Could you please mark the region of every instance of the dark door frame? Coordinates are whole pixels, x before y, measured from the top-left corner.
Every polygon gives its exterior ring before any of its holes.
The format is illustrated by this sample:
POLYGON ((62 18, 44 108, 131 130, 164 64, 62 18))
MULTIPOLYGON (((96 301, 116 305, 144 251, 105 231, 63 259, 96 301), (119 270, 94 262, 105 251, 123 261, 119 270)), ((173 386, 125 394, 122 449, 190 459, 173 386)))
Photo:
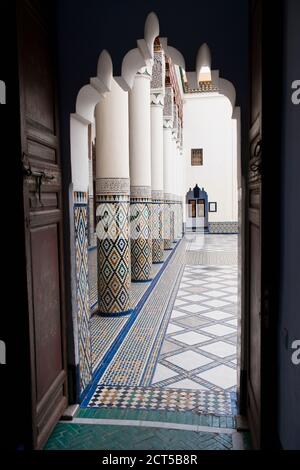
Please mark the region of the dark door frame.
MULTIPOLYGON (((278 189, 280 185, 281 157, 281 111, 283 79, 282 74, 282 10, 283 0, 275 0, 272 4, 272 10, 270 14, 270 3, 263 0, 257 0, 262 12, 262 81, 261 126, 262 132, 261 155, 261 164, 258 170, 261 174, 262 187, 261 192, 260 220, 261 226, 261 301, 260 306, 261 328, 261 348, 260 361, 261 375, 260 416, 258 424, 259 434, 257 437, 254 422, 251 423, 252 439, 255 448, 264 449, 273 449, 280 448, 278 433, 277 409, 278 403, 278 389, 277 376, 279 288, 280 258, 279 253, 280 247, 278 213, 278 206, 274 202, 278 196, 278 189)), ((251 258, 248 233, 249 229, 249 216, 245 210, 246 245, 245 258, 245 303, 244 307, 245 323, 244 335, 246 369, 249 362, 249 347, 250 337, 249 320, 250 316, 249 307, 250 294, 249 289, 249 273, 251 258)), ((241 412, 246 414, 248 397, 247 393, 243 394, 241 412)), ((247 390, 245 386, 247 373, 245 369, 243 391, 247 390)), ((250 22, 251 20, 252 6, 254 2, 250 0, 250 22)), ((248 206, 248 196, 246 196, 246 209, 248 206)))

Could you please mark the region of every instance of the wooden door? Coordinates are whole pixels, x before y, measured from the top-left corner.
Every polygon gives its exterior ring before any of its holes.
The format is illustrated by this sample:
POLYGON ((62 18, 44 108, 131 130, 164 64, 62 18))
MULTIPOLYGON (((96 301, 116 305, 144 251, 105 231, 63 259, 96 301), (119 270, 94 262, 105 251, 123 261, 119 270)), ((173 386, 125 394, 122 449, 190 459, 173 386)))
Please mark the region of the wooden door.
POLYGON ((60 162, 55 79, 56 73, 53 49, 52 24, 54 2, 45 1, 41 2, 23 0, 17 3, 18 60, 19 64, 22 161, 24 180, 23 186, 28 306, 30 339, 32 426, 32 444, 34 448, 41 448, 67 405, 67 384, 65 334, 64 279, 63 266, 64 261, 62 223, 63 223, 61 169, 60 162))
POLYGON ((252 0, 251 5, 251 22, 250 29, 251 41, 250 62, 251 78, 250 125, 250 159, 248 169, 248 276, 248 356, 247 389, 248 398, 247 413, 252 433, 253 443, 256 448, 260 447, 261 433, 261 341, 262 329, 261 304, 262 300, 261 291, 261 234, 261 206, 262 184, 261 176, 262 140, 262 13, 260 0, 252 0))
POLYGON ((198 217, 200 218, 204 218, 205 216, 205 200, 203 199, 199 199, 198 201, 197 199, 198 213, 198 217))

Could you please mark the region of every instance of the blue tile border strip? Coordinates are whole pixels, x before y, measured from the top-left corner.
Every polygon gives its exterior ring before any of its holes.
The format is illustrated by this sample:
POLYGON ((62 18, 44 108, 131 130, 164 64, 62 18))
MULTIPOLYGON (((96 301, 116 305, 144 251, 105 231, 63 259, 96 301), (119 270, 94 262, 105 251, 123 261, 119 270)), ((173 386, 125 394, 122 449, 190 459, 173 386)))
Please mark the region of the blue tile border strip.
POLYGON ((136 307, 132 312, 128 320, 123 328, 113 342, 111 346, 107 352, 104 356, 102 362, 93 374, 93 377, 91 382, 81 394, 80 399, 82 407, 86 407, 93 395, 97 387, 99 381, 102 376, 105 372, 111 361, 117 352, 124 339, 131 328, 142 308, 144 304, 156 285, 170 261, 178 247, 183 239, 181 239, 175 243, 171 253, 163 265, 138 303, 136 307))

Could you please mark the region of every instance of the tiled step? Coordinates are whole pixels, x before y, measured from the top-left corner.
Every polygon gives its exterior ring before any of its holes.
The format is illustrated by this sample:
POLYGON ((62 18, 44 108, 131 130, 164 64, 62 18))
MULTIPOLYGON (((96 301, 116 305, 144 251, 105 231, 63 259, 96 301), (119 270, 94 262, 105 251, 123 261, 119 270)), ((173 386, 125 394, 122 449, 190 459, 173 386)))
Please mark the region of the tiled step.
POLYGON ((182 412, 190 411, 197 414, 224 416, 232 416, 235 411, 234 394, 225 391, 221 392, 198 390, 197 391, 167 388, 147 387, 113 386, 98 385, 87 406, 101 408, 117 408, 159 411, 173 411, 182 412))

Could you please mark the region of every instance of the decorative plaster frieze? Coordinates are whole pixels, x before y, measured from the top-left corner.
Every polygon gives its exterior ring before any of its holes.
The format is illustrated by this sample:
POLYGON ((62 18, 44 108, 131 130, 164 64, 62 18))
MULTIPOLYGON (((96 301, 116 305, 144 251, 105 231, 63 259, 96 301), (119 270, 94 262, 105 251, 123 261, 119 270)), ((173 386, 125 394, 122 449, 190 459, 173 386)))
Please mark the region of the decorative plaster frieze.
POLYGON ((130 189, 130 197, 133 198, 151 198, 151 187, 149 186, 131 186, 130 189))
POLYGON ((173 122, 174 116, 174 109, 173 111, 174 105, 174 93, 172 87, 168 86, 166 86, 165 91, 164 110, 164 117, 167 118, 172 119, 173 122))
POLYGON ((152 70, 152 74, 151 89, 162 89, 164 93, 165 81, 165 59, 163 51, 155 51, 154 54, 153 66, 152 70))
POLYGON ((97 178, 96 183, 96 195, 130 195, 130 182, 129 178, 97 178))
POLYGON ((160 190, 153 190, 151 191, 152 199, 153 200, 164 200, 164 191, 160 190))

